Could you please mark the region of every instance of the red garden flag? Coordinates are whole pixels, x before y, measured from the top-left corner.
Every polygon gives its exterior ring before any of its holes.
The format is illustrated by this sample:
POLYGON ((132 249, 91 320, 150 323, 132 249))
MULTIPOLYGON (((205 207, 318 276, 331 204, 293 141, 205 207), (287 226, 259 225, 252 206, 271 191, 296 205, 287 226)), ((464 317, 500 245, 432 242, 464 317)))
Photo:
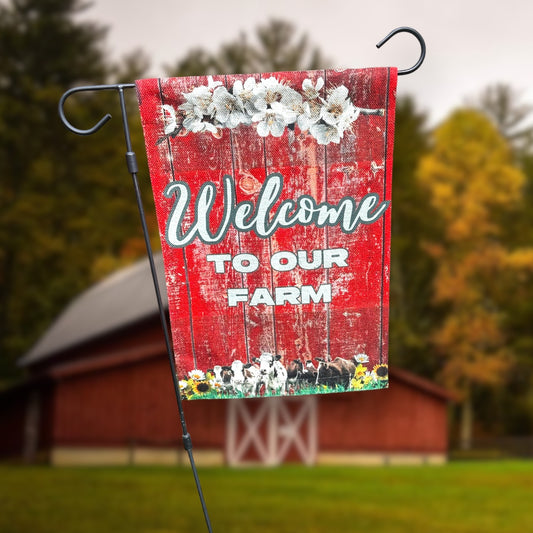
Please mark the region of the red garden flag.
POLYGON ((137 88, 164 258, 172 334, 181 394, 190 399, 262 396, 367 390, 388 386, 387 360, 392 160, 397 72, 394 68, 357 69, 139 80, 137 88))

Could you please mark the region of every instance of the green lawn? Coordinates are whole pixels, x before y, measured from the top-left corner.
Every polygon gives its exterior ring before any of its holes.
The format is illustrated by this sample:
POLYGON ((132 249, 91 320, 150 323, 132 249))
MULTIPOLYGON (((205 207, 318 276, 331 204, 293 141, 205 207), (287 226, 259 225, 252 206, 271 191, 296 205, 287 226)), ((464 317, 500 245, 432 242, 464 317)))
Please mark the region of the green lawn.
MULTIPOLYGON (((286 466, 281 468, 232 470, 221 468, 201 469, 200 474, 215 533, 327 533, 331 532, 444 533, 527 533, 533 531, 533 462, 519 461, 496 462, 457 462, 441 467, 407 467, 359 468, 286 466)), ((7 533, 136 533, 207 532, 190 471, 185 468, 86 468, 0 467, 0 532, 7 533)))

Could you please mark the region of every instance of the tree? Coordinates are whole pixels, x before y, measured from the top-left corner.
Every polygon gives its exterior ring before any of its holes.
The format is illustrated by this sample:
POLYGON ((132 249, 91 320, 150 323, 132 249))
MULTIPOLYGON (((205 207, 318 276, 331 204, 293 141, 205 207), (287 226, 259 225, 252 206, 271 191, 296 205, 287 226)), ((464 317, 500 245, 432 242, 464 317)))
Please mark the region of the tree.
POLYGON ((429 202, 442 223, 441 241, 427 243, 426 248, 438 262, 433 287, 434 303, 443 307, 447 313, 432 335, 433 345, 443 357, 441 376, 443 382, 463 398, 461 416, 461 445, 469 448, 472 437, 473 407, 472 401, 476 388, 483 386, 495 387, 502 384, 513 362, 513 353, 506 339, 505 322, 505 304, 509 305, 509 299, 502 292, 503 285, 494 281, 509 278, 509 269, 522 270, 531 266, 528 250, 512 250, 502 238, 506 216, 518 206, 526 177, 513 163, 509 145, 485 116, 473 110, 461 110, 456 112, 435 131, 433 149, 422 159, 418 172, 419 182, 427 193, 429 202))
MULTIPOLYGON (((81 138, 68 132, 57 117, 57 105, 61 94, 68 88, 88 83, 104 83, 110 71, 102 49, 105 29, 93 23, 76 21, 75 17, 84 7, 79 0, 14 0, 7 5, 0 5, 0 170, 2 182, 0 190, 0 351, 0 375, 14 374, 13 361, 32 344, 69 300, 90 283, 93 259, 104 252, 119 253, 126 239, 140 230, 129 180, 114 178, 124 174, 124 152, 120 121, 113 120, 95 136, 81 138)), ((95 123, 108 110, 118 109, 116 95, 100 94, 98 98, 82 95, 67 102, 67 115, 74 124, 87 127, 95 123)))
POLYGON ((525 121, 529 118, 533 110, 533 105, 520 102, 520 93, 507 84, 496 84, 488 87, 484 90, 480 96, 476 107, 481 111, 487 114, 503 137, 508 141, 519 157, 525 153, 531 153, 533 146, 533 126, 524 125, 525 121))
POLYGON ((533 347, 533 333, 531 329, 531 318, 533 314, 533 281, 531 273, 531 248, 533 241, 533 212, 530 207, 533 201, 533 128, 531 121, 533 106, 523 101, 520 91, 506 84, 496 84, 486 88, 473 104, 490 118, 500 133, 508 142, 512 150, 514 162, 520 167, 526 177, 522 200, 517 210, 510 213, 504 220, 501 239, 513 250, 511 274, 510 279, 500 279, 499 285, 503 287, 502 293, 516 295, 510 307, 508 295, 505 317, 505 327, 509 345, 515 355, 514 371, 510 375, 506 385, 494 394, 485 391, 479 400, 480 414, 484 419, 484 425, 490 431, 505 434, 522 435, 530 433, 533 428, 533 364, 531 353, 533 347))
POLYGON ((290 23, 274 19, 257 29, 256 35, 258 44, 252 45, 245 34, 241 34, 238 39, 232 42, 223 44, 218 52, 210 53, 200 48, 193 49, 182 59, 178 60, 175 65, 165 67, 171 76, 189 76, 226 73, 228 74, 293 70, 308 70, 322 68, 327 62, 317 47, 310 47, 306 34, 295 40, 296 30, 290 23))
MULTIPOLYGON (((146 58, 136 54, 124 59, 121 69, 109 64, 102 49, 106 29, 96 24, 78 21, 75 16, 87 6, 79 0, 14 0, 0 6, 0 171, 2 178, 0 193, 0 312, 3 319, 0 324, 0 382, 14 375, 14 362, 40 335, 70 299, 99 277, 145 253, 136 205, 124 165, 124 147, 120 120, 112 120, 94 136, 78 137, 65 130, 57 115, 57 104, 62 93, 68 88, 81 85, 106 83, 108 79, 128 81, 142 76, 147 67, 146 58)), ((249 46, 244 37, 222 46, 218 54, 194 51, 178 62, 178 73, 184 75, 253 70, 275 70, 279 68, 317 67, 323 59, 318 51, 309 47, 305 36, 295 40, 292 25, 279 21, 273 21, 258 31, 259 46, 249 46)), ((77 94, 67 100, 65 112, 74 125, 84 128, 96 123, 107 111, 120 116, 116 94, 100 92, 96 94, 77 94)), ((130 121, 134 146, 142 146, 140 122, 132 111, 130 121)), ((144 194, 149 219, 155 218, 149 194, 144 194)), ((136 109, 132 92, 127 94, 136 109)), ((139 155, 143 167, 142 149, 139 155)))
POLYGON ((434 261, 421 246, 422 242, 432 239, 438 230, 434 227, 436 222, 425 199, 424 193, 415 177, 415 170, 421 157, 427 153, 429 136, 426 126, 426 116, 418 111, 412 97, 398 99, 396 110, 395 143, 393 177, 392 216, 390 323, 390 352, 395 364, 431 378, 436 372, 435 361, 427 356, 429 349, 429 332, 435 320, 435 310, 431 308, 431 283, 435 268, 434 261))

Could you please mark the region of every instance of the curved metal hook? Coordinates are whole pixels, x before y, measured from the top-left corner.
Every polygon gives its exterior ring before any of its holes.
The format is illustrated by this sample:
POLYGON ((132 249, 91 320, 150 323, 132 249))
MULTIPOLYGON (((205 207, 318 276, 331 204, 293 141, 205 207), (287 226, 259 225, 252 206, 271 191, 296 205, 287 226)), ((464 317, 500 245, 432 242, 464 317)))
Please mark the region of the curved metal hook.
POLYGON ((409 74, 417 70, 422 64, 425 58, 426 52, 426 47, 425 42, 423 38, 420 33, 412 28, 408 27, 398 27, 392 31, 375 46, 379 48, 388 41, 395 35, 402 32, 406 32, 411 34, 416 37, 420 45, 421 49, 421 53, 419 58, 415 65, 410 68, 398 71, 398 76, 403 75, 409 74))
POLYGON ((88 129, 80 129, 73 126, 66 117, 64 111, 64 104, 67 98, 74 93, 79 92, 106 90, 116 90, 121 91, 125 88, 131 88, 135 87, 135 84, 115 84, 113 85, 102 85, 84 86, 68 89, 62 96, 59 102, 58 111, 63 124, 71 131, 80 135, 91 135, 97 131, 108 121, 112 118, 109 113, 99 120, 97 124, 88 129))

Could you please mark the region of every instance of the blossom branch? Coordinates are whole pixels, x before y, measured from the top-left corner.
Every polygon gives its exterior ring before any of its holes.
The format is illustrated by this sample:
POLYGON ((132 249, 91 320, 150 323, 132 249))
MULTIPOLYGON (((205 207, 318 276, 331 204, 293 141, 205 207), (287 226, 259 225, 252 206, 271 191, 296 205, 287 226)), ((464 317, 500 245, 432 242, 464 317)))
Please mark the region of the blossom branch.
POLYGON ((296 124, 302 132, 308 132, 316 139, 318 144, 339 143, 344 134, 360 115, 384 115, 384 109, 368 109, 355 106, 350 99, 348 89, 343 85, 328 89, 324 99, 321 95, 325 80, 321 77, 314 83, 309 79, 304 79, 300 93, 274 76, 258 81, 251 77, 244 82, 237 80, 229 90, 209 76, 207 86, 197 86, 189 93, 181 93, 186 100, 176 110, 168 105, 161 106, 165 125, 164 136, 157 140, 157 144, 170 137, 207 131, 220 139, 223 129, 233 129, 241 125, 254 126, 260 137, 281 137, 286 128, 293 130, 296 124))

